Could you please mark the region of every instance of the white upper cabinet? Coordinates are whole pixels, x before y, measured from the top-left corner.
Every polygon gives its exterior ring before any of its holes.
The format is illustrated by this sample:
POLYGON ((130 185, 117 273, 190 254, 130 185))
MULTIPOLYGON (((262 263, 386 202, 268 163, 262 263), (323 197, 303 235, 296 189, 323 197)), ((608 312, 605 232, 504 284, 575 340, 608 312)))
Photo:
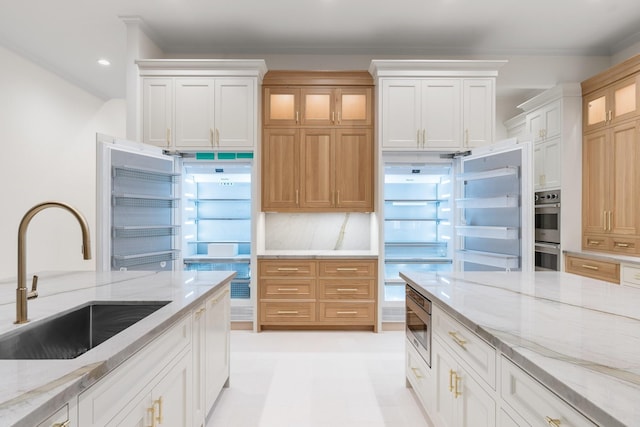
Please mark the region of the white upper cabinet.
POLYGON ((418 150, 449 151, 464 150, 493 143, 495 131, 495 78, 498 69, 506 61, 377 61, 373 60, 369 71, 376 79, 378 87, 378 121, 381 149, 388 151, 414 151, 418 150))
POLYGON ((534 142, 538 142, 552 139, 560 135, 562 130, 561 125, 561 102, 558 100, 531 112, 526 115, 526 131, 534 142))
POLYGON ((258 89, 266 68, 264 61, 258 60, 239 61, 211 60, 196 61, 164 60, 138 60, 142 82, 141 140, 146 143, 162 147, 169 151, 236 150, 254 150, 258 133, 258 89))

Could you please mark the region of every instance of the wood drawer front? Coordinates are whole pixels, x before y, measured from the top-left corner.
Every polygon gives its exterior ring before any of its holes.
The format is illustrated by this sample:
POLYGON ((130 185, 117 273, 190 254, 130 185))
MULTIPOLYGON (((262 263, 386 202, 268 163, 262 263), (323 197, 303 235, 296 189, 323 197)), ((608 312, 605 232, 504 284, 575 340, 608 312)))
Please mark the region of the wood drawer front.
POLYGON ((288 277, 316 277, 316 262, 309 260, 259 260, 259 277, 271 276, 288 277))
POLYGON ((262 324, 283 324, 306 323, 316 321, 316 306, 314 302, 260 302, 260 320, 262 324))
POLYGON ((545 420, 558 420, 556 424, 562 426, 597 426, 588 419, 508 359, 503 356, 501 371, 501 396, 509 404, 526 420, 540 420, 534 425, 554 425, 549 421, 545 424, 545 420))
POLYGON ((374 300, 375 279, 351 279, 347 280, 325 279, 318 279, 319 289, 319 299, 355 299, 374 300))
POLYGON ((620 236, 616 236, 611 238, 612 244, 612 252, 616 253, 620 253, 632 255, 639 253, 638 248, 640 246, 637 239, 629 237, 620 236))
POLYGON ((566 272, 606 281, 618 284, 620 283, 620 268, 619 263, 583 258, 570 255, 566 255, 565 264, 565 268, 566 272))
POLYGON ((433 330, 442 340, 447 346, 451 350, 461 359, 465 361, 476 375, 481 378, 494 389, 496 384, 496 364, 497 354, 496 349, 459 322, 448 315, 438 308, 433 305, 432 312, 433 330))
POLYGON ((376 273, 376 262, 364 260, 363 261, 345 260, 334 260, 330 261, 319 261, 319 277, 375 277, 376 273))
POLYGON ((583 240, 583 244, 582 246, 584 250, 606 251, 610 251, 612 243, 610 238, 605 236, 600 236, 584 235, 583 240))
POLYGON ((280 279, 276 278, 272 279, 263 279, 265 278, 259 280, 260 296, 261 299, 315 299, 315 279, 280 279))
POLYGON ((638 267, 622 264, 621 267, 621 281, 623 284, 640 288, 640 266, 638 267))
POLYGON ((319 302, 319 313, 320 321, 342 324, 350 324, 354 323, 361 324, 369 324, 375 322, 375 307, 374 303, 366 302, 319 302))

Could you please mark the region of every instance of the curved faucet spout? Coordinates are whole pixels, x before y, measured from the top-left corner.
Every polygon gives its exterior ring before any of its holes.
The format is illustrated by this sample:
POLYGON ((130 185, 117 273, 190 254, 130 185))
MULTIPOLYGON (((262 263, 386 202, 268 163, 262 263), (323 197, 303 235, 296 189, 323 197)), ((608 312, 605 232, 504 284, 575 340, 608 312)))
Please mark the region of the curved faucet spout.
MULTIPOLYGON (((18 283, 16 291, 17 298, 16 307, 16 323, 24 323, 28 322, 27 315, 26 259, 26 235, 29 223, 34 216, 41 211, 52 207, 56 207, 64 209, 71 213, 77 220, 81 226, 83 244, 82 248, 83 256, 85 260, 91 259, 90 238, 88 223, 82 214, 75 208, 63 202, 49 201, 36 205, 26 212, 20 223, 18 233, 18 283)), ((34 280, 34 289, 37 283, 34 280)))

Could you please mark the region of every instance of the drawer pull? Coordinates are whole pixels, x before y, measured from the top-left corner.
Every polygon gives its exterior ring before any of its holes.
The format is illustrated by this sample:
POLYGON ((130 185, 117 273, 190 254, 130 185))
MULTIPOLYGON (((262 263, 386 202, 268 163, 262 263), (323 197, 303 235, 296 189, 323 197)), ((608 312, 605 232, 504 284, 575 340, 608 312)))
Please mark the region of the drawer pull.
POLYGON ((340 315, 353 315, 358 314, 358 311, 337 311, 337 314, 340 315))
POLYGON ((195 317, 198 318, 204 313, 206 309, 204 308, 202 308, 198 310, 195 313, 195 317))
POLYGON ((617 242, 616 241, 615 246, 623 248, 627 248, 631 246, 630 245, 629 243, 617 242))
POLYGON ((449 374, 449 391, 452 392, 453 392, 453 387, 454 389, 453 382, 453 378, 455 374, 455 372, 454 371, 450 369, 449 374))
POLYGON ((556 427, 558 427, 561 425, 561 421, 560 419, 556 419, 546 416, 544 418, 548 425, 556 427))
POLYGON ((411 367, 411 371, 412 370, 415 377, 419 379, 422 379, 423 377, 420 370, 419 369, 415 367, 411 367))
POLYGON ((588 245, 596 245, 596 246, 601 244, 601 242, 596 240, 588 240, 588 245))
POLYGON ((337 291, 340 292, 356 292, 359 290, 356 288, 337 288, 337 291))
POLYGON ((586 264, 582 264, 581 267, 586 269, 598 271, 600 267, 591 265, 586 264))
POLYGON ((61 423, 56 423, 51 427, 69 427, 70 425, 70 421, 68 420, 61 423))
POLYGON ((449 331, 448 333, 452 338, 460 347, 465 348, 465 343, 466 345, 467 341, 459 337, 455 331, 449 331))
POLYGON ((277 290, 280 292, 284 292, 288 291, 295 292, 299 290, 298 288, 278 288, 277 290))
POLYGON ((335 269, 338 271, 358 271, 358 268, 356 267, 339 267, 335 269))
POLYGON ((299 269, 300 268, 292 267, 278 267, 277 270, 280 271, 298 271, 299 269))
POLYGON ((454 372, 454 388, 453 395, 454 393, 454 398, 458 398, 462 393, 458 390, 458 385, 461 380, 461 377, 456 374, 458 373, 454 372))
POLYGON ((299 314, 299 312, 294 310, 280 310, 276 312, 278 313, 276 314, 281 315, 292 315, 299 314))

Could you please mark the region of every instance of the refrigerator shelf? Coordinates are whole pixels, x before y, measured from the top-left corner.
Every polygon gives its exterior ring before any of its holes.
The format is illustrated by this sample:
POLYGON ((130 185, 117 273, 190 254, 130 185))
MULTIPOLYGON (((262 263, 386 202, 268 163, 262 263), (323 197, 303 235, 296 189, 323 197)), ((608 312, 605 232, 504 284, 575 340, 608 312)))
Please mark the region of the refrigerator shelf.
POLYGON ((487 252, 468 250, 459 250, 455 252, 459 257, 461 261, 491 266, 505 269, 506 270, 515 269, 519 268, 519 258, 518 256, 487 252))
POLYGON ((385 264, 452 264, 452 260, 448 258, 390 258, 386 257, 384 261, 385 264))
POLYGON ((433 241, 408 241, 402 242, 394 241, 390 242, 388 241, 384 241, 385 246, 394 247, 445 247, 449 244, 445 241, 441 241, 437 242, 433 241))
POLYGON ((250 199, 244 198, 188 198, 187 200, 191 202, 198 203, 208 203, 229 202, 245 202, 249 201, 250 203, 250 199))
POLYGON ((181 175, 178 173, 168 172, 156 170, 133 167, 124 165, 126 166, 113 166, 113 178, 130 178, 140 180, 160 182, 176 183, 178 178, 181 175))
POLYGON ((518 166, 508 166, 506 167, 500 168, 477 172, 464 173, 456 175, 456 181, 467 181, 487 179, 515 175, 517 175, 518 171, 518 166))
POLYGON ((423 222, 426 221, 439 222, 444 221, 448 221, 448 219, 442 218, 418 218, 414 217, 412 218, 385 218, 386 223, 387 222, 402 221, 411 221, 411 222, 415 221, 419 221, 423 222))
POLYGON ((178 206, 179 202, 179 198, 164 197, 144 195, 124 194, 114 194, 112 197, 113 206, 133 207, 150 208, 174 208, 178 206))
POLYGON ((243 244, 250 244, 250 241, 233 240, 233 241, 212 240, 193 240, 185 242, 188 244, 199 244, 220 243, 237 243, 238 245, 243 244))
POLYGON ((459 208, 510 208, 519 206, 519 196, 505 195, 504 196, 485 198, 466 198, 456 199, 456 206, 459 208))
POLYGON ((209 264, 220 263, 250 263, 250 255, 242 255, 231 257, 218 257, 206 255, 193 255, 183 259, 184 264, 196 264, 205 263, 209 264))
POLYGON ((179 250, 168 250, 168 251, 145 253, 130 255, 114 255, 112 258, 113 267, 120 268, 165 262, 173 261, 178 258, 179 250))
POLYGON ((112 228, 112 234, 113 238, 130 238, 149 237, 172 236, 179 234, 180 226, 174 225, 169 225, 165 226, 159 225, 157 226, 118 226, 112 228))
POLYGON ((189 219, 196 221, 239 221, 237 220, 247 221, 251 220, 251 218, 249 217, 194 217, 189 219))
POLYGON ((385 203, 390 203, 394 206, 423 206, 429 203, 439 203, 448 202, 448 199, 410 199, 385 199, 385 203))
POLYGON ((505 239, 509 240, 514 239, 518 239, 519 235, 519 228, 517 227, 482 226, 455 226, 457 236, 486 238, 495 239, 505 239))

